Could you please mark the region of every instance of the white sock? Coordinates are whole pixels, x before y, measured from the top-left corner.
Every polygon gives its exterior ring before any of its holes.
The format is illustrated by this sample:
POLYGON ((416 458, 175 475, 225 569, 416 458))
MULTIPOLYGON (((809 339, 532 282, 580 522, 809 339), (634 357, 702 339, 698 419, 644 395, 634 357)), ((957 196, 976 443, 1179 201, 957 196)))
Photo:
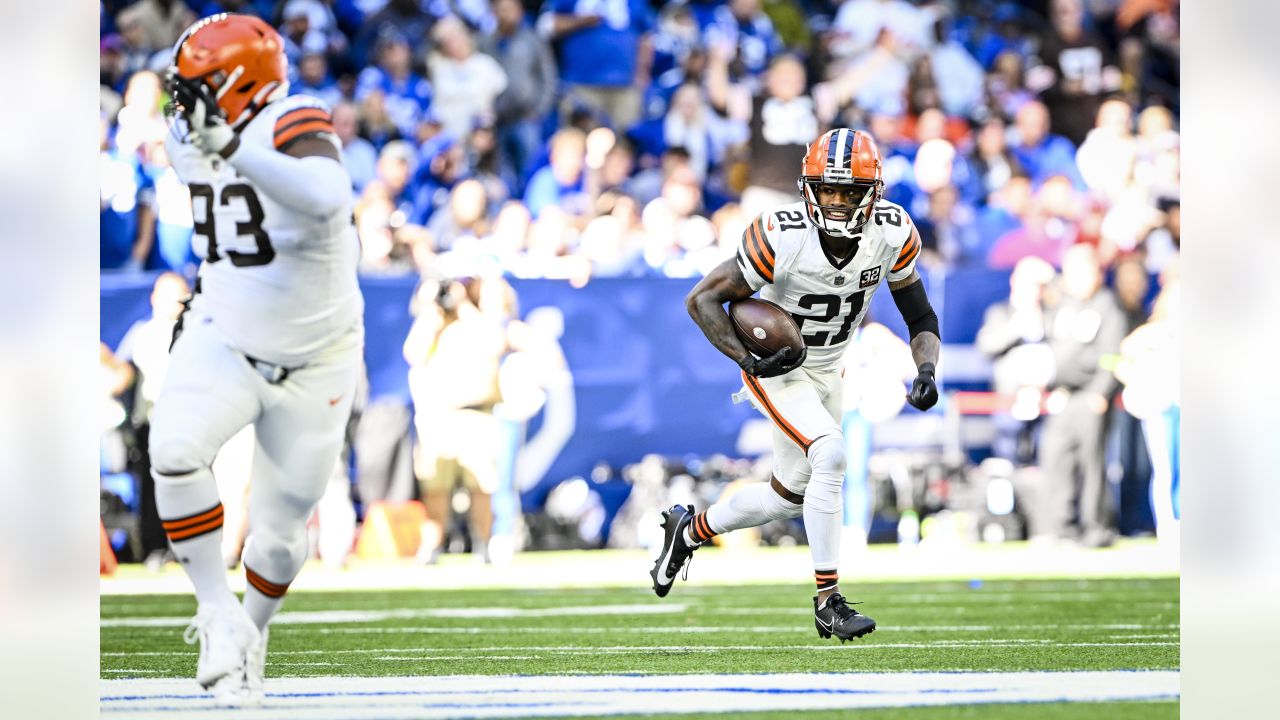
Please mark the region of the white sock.
POLYGON ((261 528, 249 536, 243 557, 247 584, 243 602, 244 608, 260 629, 264 629, 281 606, 289 585, 299 572, 307 557, 305 526, 296 528, 300 533, 292 540, 272 531, 282 528, 283 522, 269 530, 261 528))
POLYGON ((175 554, 192 583, 198 603, 225 606, 236 603, 236 598, 228 585, 223 555, 221 551, 223 512, 212 473, 206 468, 178 477, 152 474, 156 481, 155 493, 157 509, 175 554))

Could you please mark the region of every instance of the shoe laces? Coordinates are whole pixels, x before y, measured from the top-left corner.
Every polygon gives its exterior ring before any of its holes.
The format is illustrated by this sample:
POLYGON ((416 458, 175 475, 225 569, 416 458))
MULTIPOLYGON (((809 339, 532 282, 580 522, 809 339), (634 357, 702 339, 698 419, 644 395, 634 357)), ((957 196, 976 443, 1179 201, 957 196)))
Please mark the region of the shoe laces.
POLYGON ((211 624, 214 618, 215 613, 211 610, 201 609, 186 628, 183 633, 183 639, 185 643, 189 645, 194 644, 199 640, 201 632, 211 624))
POLYGON ((827 605, 837 617, 843 620, 847 619, 858 614, 858 613, 848 605, 852 605, 863 604, 860 602, 849 603, 841 594, 837 593, 827 600, 827 605))

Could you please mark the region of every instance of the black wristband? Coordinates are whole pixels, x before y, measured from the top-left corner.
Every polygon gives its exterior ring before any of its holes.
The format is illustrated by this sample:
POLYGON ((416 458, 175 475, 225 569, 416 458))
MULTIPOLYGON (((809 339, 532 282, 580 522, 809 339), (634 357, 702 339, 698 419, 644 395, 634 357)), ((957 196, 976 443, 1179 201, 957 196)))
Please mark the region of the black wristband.
POLYGON ((918 374, 926 374, 926 373, 932 377, 935 375, 935 367, 934 363, 926 362, 921 364, 918 368, 918 374))
POLYGON ((738 364, 741 369, 746 370, 755 362, 755 357, 749 351, 747 355, 737 361, 738 364))

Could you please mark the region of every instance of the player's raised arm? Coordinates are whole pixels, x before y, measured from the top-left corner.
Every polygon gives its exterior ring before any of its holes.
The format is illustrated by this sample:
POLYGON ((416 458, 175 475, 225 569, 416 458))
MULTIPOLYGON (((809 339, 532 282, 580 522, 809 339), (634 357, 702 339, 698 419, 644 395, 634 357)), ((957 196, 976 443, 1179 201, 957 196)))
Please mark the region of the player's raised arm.
POLYGON ((712 344, 725 355, 736 362, 748 374, 759 377, 768 377, 783 374, 800 364, 794 360, 786 363, 791 351, 787 347, 766 359, 758 359, 745 347, 735 334, 730 318, 724 306, 728 302, 750 298, 755 292, 744 276, 735 257, 723 262, 715 268, 696 285, 686 298, 686 307, 690 315, 712 344))
POLYGON ((193 140, 205 153, 219 155, 270 197, 295 211, 321 219, 325 219, 345 211, 351 202, 350 179, 332 139, 333 131, 328 112, 319 107, 305 106, 286 112, 276 123, 274 149, 252 143, 241 142, 239 134, 229 123, 210 86, 201 80, 185 78, 176 72, 171 72, 167 81, 193 135, 193 140))
POLYGON ((908 395, 908 402, 917 409, 928 410, 938 401, 938 392, 934 378, 936 364, 940 353, 940 340, 939 321, 926 295, 921 277, 913 267, 920 250, 921 242, 917 229, 912 225, 910 237, 904 245, 889 277, 889 286, 896 305, 908 327, 912 354, 918 369, 918 374, 908 395), (895 274, 909 270, 909 274, 899 279, 894 279, 895 274))

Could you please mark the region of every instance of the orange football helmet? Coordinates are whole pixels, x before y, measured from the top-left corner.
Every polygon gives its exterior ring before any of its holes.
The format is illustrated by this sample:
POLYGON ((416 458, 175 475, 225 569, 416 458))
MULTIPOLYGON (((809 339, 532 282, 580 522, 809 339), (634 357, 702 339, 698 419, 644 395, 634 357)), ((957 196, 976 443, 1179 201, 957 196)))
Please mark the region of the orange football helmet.
POLYGON ((282 37, 272 26, 255 16, 238 14, 222 13, 201 19, 188 28, 178 40, 173 49, 172 65, 169 69, 170 82, 203 82, 210 88, 228 124, 238 131, 267 103, 288 94, 287 64, 282 37))
POLYGON ((874 206, 883 196, 882 161, 874 141, 868 133, 838 127, 825 133, 809 145, 802 164, 802 171, 797 183, 811 218, 818 228, 832 236, 853 237, 872 216, 874 206), (816 191, 819 185, 854 186, 855 200, 852 206, 820 205, 816 191))

